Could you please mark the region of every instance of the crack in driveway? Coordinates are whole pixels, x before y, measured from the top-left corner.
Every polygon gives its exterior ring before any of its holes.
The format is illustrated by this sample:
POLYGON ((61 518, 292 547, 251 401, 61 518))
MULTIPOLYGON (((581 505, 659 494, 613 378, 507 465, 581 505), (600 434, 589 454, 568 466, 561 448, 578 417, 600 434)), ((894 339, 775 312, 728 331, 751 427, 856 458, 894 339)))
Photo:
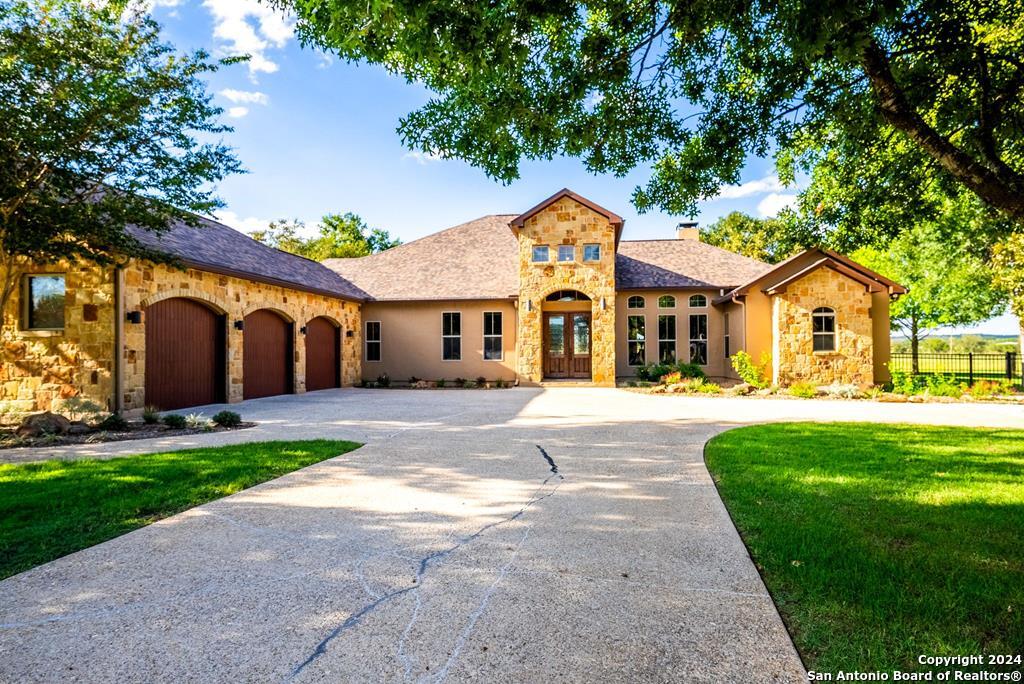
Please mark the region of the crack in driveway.
MULTIPOLYGON (((316 660, 325 654, 331 642, 346 632, 359 625, 364 617, 390 601, 420 588, 424 578, 432 565, 440 565, 445 559, 482 536, 488 531, 502 525, 518 520, 532 506, 552 496, 565 478, 560 474, 554 461, 540 445, 536 445, 549 465, 552 474, 543 480, 538 488, 519 510, 507 517, 484 525, 447 548, 432 552, 418 559, 417 571, 411 585, 380 595, 351 615, 343 622, 332 630, 316 647, 307 658, 293 669, 286 681, 291 681, 316 660), (560 479, 549 491, 541 494, 555 475, 560 479)), ((498 577, 485 593, 484 599, 471 616, 469 622, 460 635, 459 642, 436 681, 441 681, 454 661, 470 632, 482 613, 501 580, 508 574, 519 550, 528 537, 530 528, 528 527, 507 564, 500 569, 498 577)), ((410 623, 406 626, 399 644, 399 655, 402 660, 407 660, 402 653, 405 639, 418 617, 419 600, 417 591, 417 605, 410 623)), ((406 667, 407 679, 412 667, 407 661, 406 667)))

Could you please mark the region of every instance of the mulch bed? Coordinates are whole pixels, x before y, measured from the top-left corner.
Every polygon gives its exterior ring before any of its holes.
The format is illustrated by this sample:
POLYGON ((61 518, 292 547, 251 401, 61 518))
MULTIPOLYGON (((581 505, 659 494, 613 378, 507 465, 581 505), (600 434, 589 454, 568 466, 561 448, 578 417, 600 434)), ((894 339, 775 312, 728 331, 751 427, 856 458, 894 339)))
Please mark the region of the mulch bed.
POLYGON ((15 427, 0 428, 0 449, 6 449, 28 447, 47 447, 80 444, 90 444, 161 437, 171 437, 205 433, 213 433, 250 428, 256 426, 255 422, 244 422, 235 427, 228 428, 217 426, 202 428, 172 428, 162 424, 148 424, 140 423, 130 423, 127 430, 119 431, 110 431, 96 430, 83 434, 50 435, 28 438, 22 438, 15 435, 15 427))

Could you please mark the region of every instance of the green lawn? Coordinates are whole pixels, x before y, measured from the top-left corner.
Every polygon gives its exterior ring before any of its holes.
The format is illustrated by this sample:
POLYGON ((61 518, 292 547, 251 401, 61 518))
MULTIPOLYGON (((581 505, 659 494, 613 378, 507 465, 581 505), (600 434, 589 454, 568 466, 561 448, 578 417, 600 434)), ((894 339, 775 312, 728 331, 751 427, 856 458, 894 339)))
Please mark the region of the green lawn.
POLYGON ((809 669, 827 672, 846 670, 923 669, 915 663, 919 654, 1020 653, 1024 640, 1024 431, 857 424, 818 424, 798 423, 748 427, 722 433, 707 445, 706 460, 726 504, 766 582, 809 669))
POLYGON ((303 467, 358 448, 361 444, 345 441, 314 440, 267 442, 124 457, 107 460, 51 461, 19 465, 0 465, 0 579, 43 563, 112 538, 200 504, 220 498, 303 467))

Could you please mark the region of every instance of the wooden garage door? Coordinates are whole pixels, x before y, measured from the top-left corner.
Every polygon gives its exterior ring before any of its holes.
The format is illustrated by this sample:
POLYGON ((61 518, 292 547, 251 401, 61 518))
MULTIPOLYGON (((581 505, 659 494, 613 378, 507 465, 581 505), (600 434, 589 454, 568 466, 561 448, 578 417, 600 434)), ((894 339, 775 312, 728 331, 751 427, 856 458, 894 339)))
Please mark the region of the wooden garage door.
POLYGON ((291 393, 293 388, 292 377, 293 360, 292 339, 292 324, 271 310, 263 309, 254 312, 245 317, 243 339, 243 396, 247 399, 291 393))
POLYGON ((199 302, 183 298, 172 298, 152 304, 145 310, 146 340, 145 363, 145 403, 166 410, 224 402, 225 319, 199 302))
POLYGON ((340 341, 339 328, 327 318, 318 317, 309 321, 306 326, 305 344, 306 350, 306 389, 309 391, 340 387, 340 376, 339 351, 340 341))

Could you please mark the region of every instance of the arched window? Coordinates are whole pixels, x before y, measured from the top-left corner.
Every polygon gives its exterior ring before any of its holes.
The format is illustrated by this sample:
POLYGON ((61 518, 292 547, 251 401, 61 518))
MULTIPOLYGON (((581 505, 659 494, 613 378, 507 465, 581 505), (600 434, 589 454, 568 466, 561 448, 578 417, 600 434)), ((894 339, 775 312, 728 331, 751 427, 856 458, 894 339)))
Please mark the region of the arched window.
POLYGON ((590 298, 585 294, 575 290, 562 290, 553 292, 546 297, 546 301, 551 302, 591 301, 590 298))
POLYGON ((658 298, 658 308, 674 308, 676 305, 676 301, 674 296, 668 295, 663 295, 658 298))
POLYGON ((697 294, 689 297, 689 306, 692 308, 707 308, 707 297, 701 294, 697 294))
POLYGON ((629 297, 627 301, 627 308, 634 309, 641 309, 645 307, 645 299, 641 296, 635 295, 629 297))
POLYGON ((822 352, 835 351, 836 347, 835 318, 835 310, 829 307, 818 307, 812 313, 813 349, 816 352, 822 352))

